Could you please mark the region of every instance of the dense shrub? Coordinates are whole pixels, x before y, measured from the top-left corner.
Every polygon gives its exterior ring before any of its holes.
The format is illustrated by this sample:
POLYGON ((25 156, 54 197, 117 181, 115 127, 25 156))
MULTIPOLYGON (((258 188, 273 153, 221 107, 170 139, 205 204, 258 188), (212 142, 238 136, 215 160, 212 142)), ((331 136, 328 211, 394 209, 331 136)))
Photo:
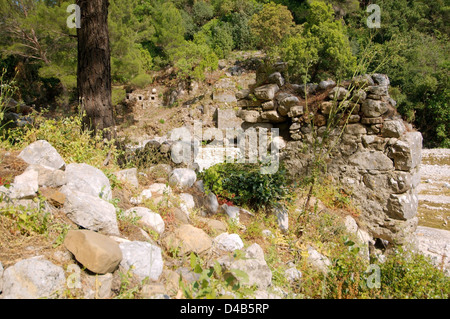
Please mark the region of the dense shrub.
POLYGON ((201 177, 205 184, 205 188, 217 195, 221 199, 226 200, 236 205, 242 206, 247 205, 256 210, 262 210, 270 208, 278 204, 282 204, 283 200, 289 200, 290 194, 286 170, 281 167, 275 174, 262 174, 260 171, 260 165, 256 164, 245 164, 223 163, 214 165, 203 172, 201 177))

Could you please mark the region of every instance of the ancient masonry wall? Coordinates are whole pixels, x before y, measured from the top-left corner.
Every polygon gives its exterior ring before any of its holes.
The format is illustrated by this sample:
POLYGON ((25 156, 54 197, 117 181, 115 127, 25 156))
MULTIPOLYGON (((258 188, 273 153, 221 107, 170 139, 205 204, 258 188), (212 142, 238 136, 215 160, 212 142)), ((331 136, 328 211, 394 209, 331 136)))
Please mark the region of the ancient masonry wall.
POLYGON ((318 84, 297 85, 285 83, 283 70, 269 74, 258 74, 259 83, 253 89, 240 91, 236 94, 238 107, 237 116, 244 122, 241 127, 266 127, 272 125, 285 131, 286 146, 283 150, 282 157, 292 175, 299 176, 306 174, 313 158, 312 153, 313 129, 319 137, 327 130, 327 123, 337 116, 342 118, 341 122, 331 133, 332 138, 339 138, 337 145, 330 153, 327 159, 327 173, 342 185, 346 192, 351 194, 361 210, 360 218, 374 238, 379 238, 398 243, 406 243, 417 226, 417 215, 418 200, 416 188, 420 182, 419 169, 421 159, 422 135, 401 119, 395 112, 395 101, 389 97, 388 91, 390 82, 388 76, 381 74, 362 75, 338 85, 332 81, 323 81, 318 84), (308 124, 306 110, 313 119, 313 125, 308 124), (338 108, 343 109, 334 117, 329 116, 338 108), (308 105, 305 99, 306 90, 308 105))

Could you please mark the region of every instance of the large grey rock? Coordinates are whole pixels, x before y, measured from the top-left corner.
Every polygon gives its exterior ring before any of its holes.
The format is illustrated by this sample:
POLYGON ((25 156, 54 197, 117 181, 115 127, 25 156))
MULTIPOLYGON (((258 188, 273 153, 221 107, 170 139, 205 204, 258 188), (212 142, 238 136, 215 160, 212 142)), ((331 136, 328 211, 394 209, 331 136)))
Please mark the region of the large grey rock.
POLYGON ((180 195, 179 193, 180 203, 180 209, 188 216, 189 216, 191 211, 195 208, 195 203, 194 199, 192 195, 187 193, 181 193, 180 195))
POLYGON ((387 75, 383 74, 375 73, 376 74, 372 74, 372 79, 373 79, 375 84, 382 86, 388 86, 390 85, 390 81, 387 75))
POLYGON ((41 256, 37 256, 19 261, 16 264, 5 269, 3 276, 3 292, 0 298, 7 299, 26 299, 49 298, 54 298, 60 296, 65 288, 65 279, 64 270, 60 267, 55 265, 41 256))
POLYGON ((114 174, 120 181, 128 183, 133 186, 138 188, 139 184, 137 176, 137 168, 131 168, 129 169, 125 169, 114 173, 114 174))
POLYGON ((339 101, 349 98, 349 91, 346 89, 342 87, 334 87, 329 93, 328 97, 333 100, 335 99, 339 101))
POLYGON ((290 111, 291 107, 298 105, 299 105, 299 99, 295 96, 287 96, 279 101, 278 110, 279 114, 283 116, 287 116, 289 111, 290 111))
POLYGON ((64 244, 67 249, 75 256, 76 260, 92 272, 99 274, 104 274, 112 272, 117 268, 122 259, 122 253, 117 243, 107 236, 88 230, 70 230, 65 237, 64 244))
POLYGON ((275 72, 268 76, 268 81, 271 83, 277 84, 280 87, 284 86, 285 82, 285 81, 280 72, 275 72))
POLYGON ((271 285, 272 281, 272 273, 264 258, 264 253, 262 249, 259 245, 255 243, 248 247, 245 251, 245 258, 236 260, 229 264, 227 268, 231 270, 232 269, 238 269, 244 272, 248 275, 248 281, 246 282, 242 281, 242 279, 236 278, 241 281, 241 285, 242 284, 250 286, 255 285, 259 288, 264 289, 271 285))
POLYGON ((244 244, 242 240, 238 234, 233 234, 223 233, 214 238, 214 243, 219 249, 232 252, 238 249, 242 249, 244 246, 244 244))
POLYGON ((362 152, 357 152, 349 157, 349 163, 361 169, 371 170, 386 171, 394 169, 392 160, 389 159, 384 153, 377 151, 360 151, 362 152))
POLYGON ((186 188, 188 188, 192 186, 195 182, 197 177, 195 171, 191 169, 185 168, 176 168, 170 173, 169 178, 169 185, 173 187, 186 188))
POLYGON ((37 164, 30 164, 26 170, 34 170, 38 172, 38 182, 39 186, 51 187, 56 188, 65 185, 67 182, 65 171, 37 164))
POLYGON ((130 270, 139 280, 143 280, 148 277, 151 280, 158 280, 161 274, 162 274, 164 262, 162 258, 161 249, 157 246, 151 244, 147 242, 137 241, 133 241, 129 242, 120 243, 119 245, 122 252, 123 258, 120 264, 121 269, 126 272, 130 270))
POLYGON ((145 207, 133 207, 124 212, 125 216, 136 216, 140 218, 138 223, 142 225, 150 228, 155 231, 159 234, 163 233, 165 229, 165 225, 164 221, 160 215, 156 213, 145 207))
POLYGON ((266 111, 261 113, 261 119, 264 120, 268 121, 272 123, 281 123, 286 121, 287 119, 287 117, 283 116, 278 112, 276 110, 272 110, 270 111, 266 111))
POLYGON ((375 83, 370 75, 366 74, 362 75, 355 76, 352 80, 352 84, 357 88, 366 88, 369 86, 373 86, 375 83))
POLYGON ((13 182, 9 190, 9 195, 11 198, 22 199, 31 198, 35 197, 37 192, 39 188, 38 179, 39 175, 37 171, 33 169, 30 169, 19 175, 15 177, 13 182))
POLYGON ((64 213, 76 224, 84 228, 95 231, 101 231, 113 235, 118 235, 119 231, 116 216, 116 211, 114 205, 96 196, 91 195, 87 193, 76 190, 66 185, 61 188, 61 193, 65 195, 65 201, 63 209, 64 213))
POLYGON ((301 271, 294 267, 292 267, 285 270, 285 274, 284 275, 288 282, 293 283, 300 281, 302 275, 301 271))
POLYGON ((53 146, 45 140, 39 140, 29 145, 19 154, 19 158, 20 158, 29 164, 38 164, 49 167, 57 169, 61 168, 66 164, 62 158, 53 146))
POLYGON ((325 256, 321 254, 311 246, 308 246, 307 249, 308 253, 308 257, 307 260, 313 267, 322 272, 327 273, 331 264, 330 260, 325 256))
POLYGON ((226 204, 224 204, 220 206, 223 212, 228 215, 228 217, 232 220, 236 222, 239 222, 240 210, 240 208, 236 206, 230 206, 226 204))
POLYGON ((90 195, 99 197, 108 200, 112 200, 112 193, 110 184, 109 180, 104 173, 100 170, 94 167, 84 163, 79 164, 77 163, 74 163, 67 165, 66 170, 67 186, 90 195))
POLYGON ((381 96, 387 96, 388 94, 388 87, 386 86, 369 86, 368 88, 367 86, 367 91, 371 94, 381 96))
POLYGON ((325 80, 323 81, 322 81, 318 84, 318 88, 321 90, 325 90, 330 88, 336 85, 336 84, 337 83, 332 80, 325 80))
POLYGON ((204 196, 203 199, 203 205, 207 210, 210 214, 216 214, 219 208, 219 204, 217 198, 217 197, 214 193, 210 192, 204 196))
POLYGON ((412 218, 416 216, 419 202, 417 194, 413 191, 409 191, 403 194, 391 194, 387 204, 387 212, 389 216, 396 219, 407 220, 412 218))
POLYGON ((391 137, 398 138, 403 135, 406 129, 404 124, 402 120, 391 120, 389 121, 384 121, 382 130, 381 131, 383 137, 391 137))
POLYGON ((270 100, 274 99, 275 95, 279 90, 279 86, 276 84, 269 84, 257 88, 254 90, 254 94, 258 99, 263 100, 270 100))
POLYGON ((395 168, 398 170, 408 171, 413 169, 419 165, 422 157, 421 153, 422 147, 422 136, 420 132, 406 132, 401 140, 397 140, 391 147, 388 155, 393 159, 395 164, 395 168))
POLYGON ((388 108, 388 103, 383 101, 379 100, 366 99, 362 104, 361 109, 365 117, 372 118, 379 117, 386 113, 388 111, 389 107, 388 108))
POLYGON ((277 218, 277 223, 280 230, 285 233, 286 232, 288 231, 289 225, 289 218, 287 209, 280 207, 281 208, 276 208, 275 211, 274 211, 277 218))
POLYGON ((255 110, 240 110, 238 114, 238 115, 244 122, 251 123, 256 123, 260 121, 260 112, 255 110))

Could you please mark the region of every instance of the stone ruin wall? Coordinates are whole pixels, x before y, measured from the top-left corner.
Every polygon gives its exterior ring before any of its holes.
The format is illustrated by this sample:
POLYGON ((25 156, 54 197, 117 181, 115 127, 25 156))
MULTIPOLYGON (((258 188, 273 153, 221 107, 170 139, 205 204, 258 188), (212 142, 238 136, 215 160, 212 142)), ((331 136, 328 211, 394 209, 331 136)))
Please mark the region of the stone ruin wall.
POLYGON ((286 141, 286 147, 282 150, 281 157, 292 175, 299 177, 306 175, 313 157, 311 151, 313 136, 312 128, 305 119, 306 115, 305 90, 308 97, 308 110, 313 111, 313 123, 319 137, 325 132, 330 112, 338 104, 344 105, 343 118, 348 120, 344 127, 343 121, 329 134, 334 138, 340 138, 337 146, 333 148, 327 159, 327 174, 340 184, 354 199, 361 211, 360 219, 374 238, 379 238, 401 244, 406 243, 418 224, 417 212, 418 204, 417 187, 420 181, 419 168, 421 160, 422 134, 416 131, 395 112, 395 101, 389 97, 389 78, 382 74, 362 75, 338 85, 331 80, 313 84, 299 85, 285 83, 283 71, 276 72, 257 75, 258 82, 253 88, 236 93, 238 108, 237 115, 243 122, 242 127, 266 127, 270 125, 280 128, 280 133, 286 141))

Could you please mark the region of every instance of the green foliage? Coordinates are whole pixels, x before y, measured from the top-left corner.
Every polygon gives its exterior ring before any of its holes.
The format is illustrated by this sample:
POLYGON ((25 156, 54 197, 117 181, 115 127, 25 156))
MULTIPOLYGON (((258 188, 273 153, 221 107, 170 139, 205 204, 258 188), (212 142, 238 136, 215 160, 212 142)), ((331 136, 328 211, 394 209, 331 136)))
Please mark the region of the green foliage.
POLYGON ((205 188, 217 195, 220 199, 231 202, 236 205, 247 205, 257 210, 261 210, 270 208, 280 204, 290 196, 290 191, 288 187, 287 174, 284 168, 280 168, 275 174, 262 174, 260 171, 261 166, 256 164, 245 164, 223 163, 217 164, 209 168, 202 173, 202 178, 205 184, 205 188))
POLYGON ((284 61, 288 62, 290 76, 295 79, 301 79, 303 84, 305 80, 308 81, 318 81, 327 78, 331 76, 339 79, 343 79, 349 76, 354 72, 356 65, 356 60, 351 51, 350 45, 345 28, 340 21, 334 19, 334 13, 330 5, 317 1, 311 3, 308 16, 306 22, 298 32, 287 38, 281 46, 281 56, 284 61))
POLYGON ((448 299, 450 292, 450 279, 441 271, 434 266, 427 257, 420 254, 408 252, 401 249, 392 255, 382 264, 380 264, 381 283, 382 294, 384 298, 393 298, 402 299, 406 298, 423 299, 435 299, 437 298, 448 299))
POLYGON ((385 73, 390 77, 393 94, 393 98, 397 100, 397 108, 404 118, 414 123, 424 136, 424 146, 429 147, 444 147, 448 145, 449 129, 447 123, 445 102, 448 96, 449 78, 449 60, 448 56, 449 46, 448 36, 449 32, 449 24, 444 22, 448 19, 448 6, 444 0, 438 0, 431 2, 423 0, 414 1, 400 0, 381 0, 376 3, 382 8, 382 17, 381 28, 375 31, 365 27, 365 19, 367 15, 362 10, 347 18, 352 41, 355 50, 359 57, 361 43, 372 37, 374 43, 371 50, 379 53, 368 68, 373 70, 378 66, 376 72, 385 73))
POLYGON ((192 8, 192 12, 193 20, 198 26, 202 26, 203 25, 212 18, 214 13, 214 9, 212 5, 208 2, 201 0, 195 2, 192 8))
POLYGON ((170 54, 174 62, 174 66, 178 71, 178 77, 185 80, 192 79, 199 81, 205 79, 205 72, 210 72, 218 68, 218 57, 210 47, 205 43, 198 43, 191 41, 184 41, 184 45, 178 47, 171 51, 170 54))
POLYGON ((81 115, 68 117, 59 119, 47 119, 41 114, 34 114, 33 125, 21 128, 11 129, 1 138, 4 145, 13 148, 22 149, 29 144, 38 140, 46 140, 54 147, 67 163, 86 163, 96 167, 103 167, 103 162, 109 154, 113 160, 117 158, 118 152, 114 144, 114 140, 105 143, 100 133, 96 135, 89 131, 83 129, 83 118, 81 115))
POLYGON ((190 254, 190 265, 192 269, 200 277, 194 283, 186 284, 180 279, 180 286, 186 299, 209 299, 234 298, 241 299, 251 297, 254 291, 253 289, 241 285, 241 282, 248 282, 248 275, 243 271, 236 269, 232 269, 228 271, 224 270, 216 260, 214 267, 204 268, 204 262, 197 256, 193 253, 190 254))
POLYGON ((293 30, 295 24, 294 23, 292 13, 285 6, 269 2, 263 6, 262 10, 255 14, 252 18, 250 22, 251 31, 258 40, 258 45, 262 48, 267 51, 279 45, 286 36, 290 35, 293 30))
POLYGON ((10 81, 7 80, 6 77, 7 70, 5 68, 1 70, 0 79, 0 131, 6 123, 3 123, 6 109, 12 98, 12 97, 17 90, 17 87, 14 80, 10 81))

